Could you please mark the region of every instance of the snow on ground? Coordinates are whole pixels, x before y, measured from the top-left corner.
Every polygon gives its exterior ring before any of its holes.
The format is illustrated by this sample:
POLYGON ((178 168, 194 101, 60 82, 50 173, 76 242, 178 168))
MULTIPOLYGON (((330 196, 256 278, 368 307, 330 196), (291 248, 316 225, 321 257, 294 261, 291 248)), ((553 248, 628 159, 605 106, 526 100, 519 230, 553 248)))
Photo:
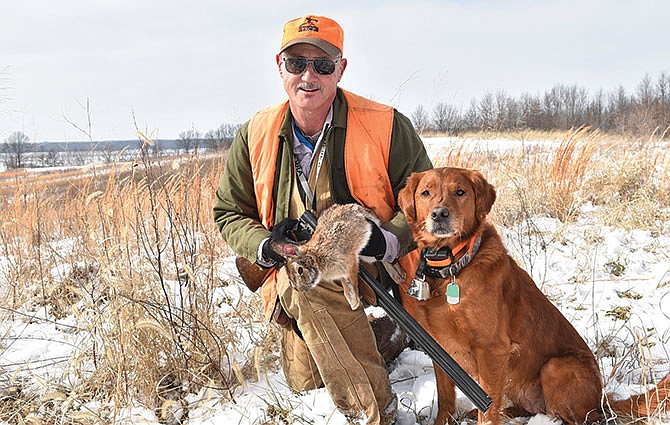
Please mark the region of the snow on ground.
MULTIPOLYGON (((670 368, 670 297, 667 292, 670 285, 670 236, 652 236, 649 232, 604 228, 588 223, 579 223, 566 229, 564 237, 548 243, 546 249, 535 259, 533 276, 537 283, 577 329, 597 355, 608 391, 623 397, 645 390, 639 385, 641 370, 638 358, 630 354, 622 360, 604 355, 615 351, 618 357, 639 344, 646 358, 652 359, 655 369, 654 382, 663 377, 670 368), (621 260, 625 269, 620 276, 612 275, 609 263, 621 260), (615 312, 629 310, 629 320, 615 318, 615 312), (594 246, 592 238, 600 236, 600 243, 594 246)), ((251 384, 237 394, 236 403, 217 404, 214 399, 208 407, 196 409, 190 415, 192 423, 213 424, 225 423, 258 424, 269 416, 270 406, 286 408, 293 416, 289 423, 299 423, 302 418, 316 424, 345 424, 346 420, 335 408, 324 389, 293 395, 288 388, 282 373, 269 373, 262 382, 251 384)), ((437 411, 436 390, 431 360, 423 352, 406 349, 390 366, 390 378, 399 400, 398 425, 427 424, 433 421, 437 411)), ((539 248, 519 245, 511 231, 500 229, 508 246, 516 258, 522 258, 522 249, 539 248)), ((539 218, 534 223, 549 236, 560 225, 551 219, 539 218)), ((554 424, 553 419, 538 414, 529 420, 532 425, 554 424)), ((474 406, 459 392, 458 403, 459 411, 468 411, 474 406)))
MULTIPOLYGON (((638 351, 654 366, 654 382, 670 370, 670 295, 670 235, 654 235, 648 232, 604 227, 585 215, 578 222, 567 226, 550 218, 534 217, 534 225, 539 231, 537 236, 520 238, 512 229, 500 229, 510 252, 533 277, 538 285, 573 324, 597 355, 608 391, 624 397, 645 390, 639 384, 642 371, 638 351)), ((208 391, 189 396, 189 424, 260 424, 280 410, 286 412, 288 423, 345 424, 346 420, 335 408, 324 389, 293 395, 280 370, 267 372, 259 382, 252 382, 235 391, 235 402, 227 402, 224 394, 208 391)), ((20 369, 46 380, 61 373, 58 367, 50 364, 54 359, 71 355, 80 341, 77 334, 70 332, 71 316, 54 323, 50 317, 43 321, 18 316, 13 323, 0 324, 0 370, 3 374, 20 369)), ((407 349, 395 360, 388 371, 399 402, 398 425, 431 424, 436 414, 436 390, 431 361, 423 352, 407 349)), ((152 410, 139 406, 123 410, 118 417, 120 423, 157 424, 158 420, 152 410)), ((540 141, 520 141, 500 140, 479 141, 476 148, 496 150, 553 143, 540 141)), ((227 288, 213 296, 236 299, 253 296, 241 283, 227 288)), ((445 138, 426 142, 430 156, 434 155, 447 143, 464 143, 445 138)), ((544 415, 536 415, 527 423, 541 425, 556 423, 544 415)), ((460 412, 472 409, 472 404, 459 392, 458 403, 460 412)), ((236 273, 231 259, 226 259, 222 273, 232 275, 236 273)), ((0 268, 6 262, 0 257, 0 268)))
POLYGON ((436 137, 423 139, 429 158, 437 158, 442 150, 447 147, 451 150, 456 151, 460 150, 484 152, 493 152, 508 151, 539 148, 548 150, 556 147, 557 142, 552 140, 547 140, 535 139, 527 140, 500 138, 482 139, 472 139, 460 137, 436 137))

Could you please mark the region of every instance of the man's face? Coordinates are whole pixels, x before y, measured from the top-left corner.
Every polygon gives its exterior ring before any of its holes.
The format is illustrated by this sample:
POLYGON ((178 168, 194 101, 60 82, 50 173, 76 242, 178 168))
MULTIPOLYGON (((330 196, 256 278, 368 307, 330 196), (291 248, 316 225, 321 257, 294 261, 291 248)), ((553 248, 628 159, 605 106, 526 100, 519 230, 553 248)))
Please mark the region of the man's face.
POLYGON ((309 63, 304 71, 298 75, 288 72, 282 57, 291 58, 299 57, 308 59, 321 58, 336 60, 337 58, 331 57, 317 47, 310 44, 300 43, 289 48, 275 57, 281 77, 292 108, 302 108, 315 111, 330 105, 334 99, 338 82, 339 82, 346 67, 346 59, 342 59, 336 63, 334 73, 327 75, 323 75, 316 72, 313 63, 309 63))

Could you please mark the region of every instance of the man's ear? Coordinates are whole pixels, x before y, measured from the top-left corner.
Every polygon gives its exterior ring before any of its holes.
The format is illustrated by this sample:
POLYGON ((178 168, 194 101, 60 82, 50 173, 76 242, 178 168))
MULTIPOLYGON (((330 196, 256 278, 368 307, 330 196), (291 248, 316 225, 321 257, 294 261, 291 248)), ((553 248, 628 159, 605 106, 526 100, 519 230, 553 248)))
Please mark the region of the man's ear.
POLYGON ((276 62, 280 76, 282 76, 283 71, 282 70, 281 63, 282 65, 282 59, 281 54, 277 54, 276 57, 276 62))
POLYGON ((494 188, 484 177, 478 170, 470 170, 469 174, 469 178, 472 182, 475 193, 475 201, 476 215, 479 220, 483 220, 485 216, 489 213, 496 199, 496 192, 494 188))
POLYGON ((415 192, 417 187, 425 172, 423 173, 413 173, 408 177, 406 185, 398 194, 398 205, 405 215, 405 216, 408 221, 412 221, 416 220, 415 197, 415 192))
POLYGON ((338 80, 338 84, 341 80, 347 65, 347 59, 345 58, 341 58, 340 63, 340 67, 341 67, 339 76, 338 80))

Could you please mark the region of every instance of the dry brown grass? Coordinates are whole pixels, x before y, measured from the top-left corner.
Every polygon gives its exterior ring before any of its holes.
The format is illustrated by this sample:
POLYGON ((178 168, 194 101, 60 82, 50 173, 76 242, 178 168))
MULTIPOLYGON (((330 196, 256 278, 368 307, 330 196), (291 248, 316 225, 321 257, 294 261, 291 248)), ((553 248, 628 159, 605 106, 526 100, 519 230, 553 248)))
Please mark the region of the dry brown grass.
POLYGON ((587 201, 600 208, 598 212, 605 225, 613 225, 627 229, 640 228, 653 230, 670 218, 670 156, 667 143, 659 139, 636 140, 615 138, 583 127, 563 134, 528 132, 516 135, 516 141, 546 140, 561 141, 558 149, 549 149, 541 145, 523 145, 521 150, 488 150, 482 141, 506 137, 501 134, 470 134, 463 144, 445 148, 434 161, 436 166, 451 166, 480 169, 497 188, 498 197, 492 216, 500 225, 512 225, 522 219, 539 215, 553 217, 565 222, 574 221, 580 214, 579 210, 587 201))
MULTIPOLYGON (((180 409, 188 409, 184 396, 210 388, 217 390, 217 397, 231 397, 234 388, 276 365, 277 330, 264 324, 258 297, 235 297, 223 291, 230 283, 220 270, 222 258, 230 254, 211 220, 211 206, 224 160, 223 156, 193 157, 158 161, 139 157, 136 162, 35 176, 28 173, 4 175, 0 197, 0 255, 5 262, 0 279, 0 324, 54 321, 72 316, 77 327, 68 330, 79 339, 71 357, 53 360, 63 367, 62 375, 50 380, 39 379, 38 373, 0 365, 0 394, 0 419, 12 423, 81 423, 114 421, 121 407, 136 399, 155 411, 166 421, 180 409), (242 345, 241 329, 254 329, 249 346, 242 345), (93 412, 85 408, 93 399, 101 406, 93 412)), ((532 235, 527 218, 539 216, 555 217, 565 223, 582 217, 582 206, 588 202, 600 207, 595 210, 604 224, 668 232, 662 226, 670 220, 670 157, 655 139, 631 141, 611 139, 585 128, 558 135, 522 134, 517 139, 527 141, 547 138, 561 141, 558 150, 530 143, 517 151, 495 150, 476 145, 477 134, 457 148, 446 147, 435 160, 435 164, 480 169, 497 188, 498 196, 492 216, 500 224, 532 235)), ((9 339, 0 333, 0 353, 9 339)))
MULTIPOLYGON (((10 392, 0 394, 0 420, 16 423, 33 419, 42 423, 74 423, 86 403, 93 400, 116 407, 100 411, 98 421, 113 421, 119 407, 138 399, 161 417, 172 405, 184 403, 184 395, 208 388, 217 389, 224 397, 261 367, 254 359, 254 351, 275 339, 271 330, 261 326, 251 347, 241 346, 236 327, 248 328, 262 321, 258 300, 242 301, 223 295, 222 289, 230 284, 220 272, 221 259, 230 254, 211 220, 213 197, 223 165, 223 155, 205 158, 197 156, 160 162, 138 157, 136 162, 89 170, 37 176, 12 176, 11 183, 3 184, 0 212, 0 254, 7 262, 0 280, 0 323, 54 321, 72 315, 77 326, 69 331, 79 336, 78 345, 69 359, 52 359, 64 367, 63 377, 50 381, 19 372, 10 392), (239 353, 250 352, 247 360, 239 359, 239 353), (222 295, 212 298, 218 290, 222 295)), ((0 383, 11 381, 16 368, 0 364, 0 383)))

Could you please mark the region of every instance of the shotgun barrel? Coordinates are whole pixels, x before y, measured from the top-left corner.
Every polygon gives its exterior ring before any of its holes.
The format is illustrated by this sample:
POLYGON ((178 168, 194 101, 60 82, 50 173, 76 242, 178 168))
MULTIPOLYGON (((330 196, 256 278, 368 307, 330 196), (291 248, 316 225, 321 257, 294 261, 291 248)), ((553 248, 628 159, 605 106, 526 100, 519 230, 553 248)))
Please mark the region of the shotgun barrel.
POLYGON ((482 413, 486 412, 492 403, 492 399, 488 395, 436 341, 432 337, 382 286, 367 270, 361 267, 358 274, 374 291, 377 297, 377 303, 415 342, 447 375, 454 383, 482 413))

